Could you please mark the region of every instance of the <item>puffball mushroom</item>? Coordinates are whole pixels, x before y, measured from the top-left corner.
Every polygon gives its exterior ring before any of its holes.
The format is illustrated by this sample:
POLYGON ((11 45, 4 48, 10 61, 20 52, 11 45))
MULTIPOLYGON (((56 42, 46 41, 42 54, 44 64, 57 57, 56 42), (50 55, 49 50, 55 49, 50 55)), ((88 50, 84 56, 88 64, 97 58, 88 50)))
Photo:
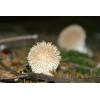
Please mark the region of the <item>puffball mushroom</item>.
POLYGON ((49 72, 52 71, 56 71, 57 68, 60 62, 61 56, 60 58, 60 53, 57 48, 56 46, 52 45, 53 44, 49 42, 47 43, 43 41, 44 42, 38 42, 35 46, 34 44, 32 48, 31 48, 27 58, 28 60, 28 62, 31 67, 33 72, 37 73, 41 73, 47 75, 51 75, 51 76, 53 75, 49 72))
POLYGON ((68 51, 71 50, 77 51, 81 53, 90 54, 88 55, 92 56, 92 52, 86 47, 85 39, 86 41, 86 33, 84 29, 79 25, 75 24, 71 25, 63 29, 60 34, 58 38, 58 43, 59 47, 68 51))

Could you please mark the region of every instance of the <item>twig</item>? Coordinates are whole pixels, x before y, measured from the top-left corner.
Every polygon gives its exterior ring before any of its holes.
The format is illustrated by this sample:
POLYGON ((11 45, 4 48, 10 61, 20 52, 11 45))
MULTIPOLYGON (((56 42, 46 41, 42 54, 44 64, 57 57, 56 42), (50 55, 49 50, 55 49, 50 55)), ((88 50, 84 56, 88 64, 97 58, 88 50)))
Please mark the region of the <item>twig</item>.
POLYGON ((34 82, 38 82, 43 81, 41 82, 51 83, 49 82, 54 83, 76 83, 89 82, 100 82, 100 76, 96 77, 91 77, 79 79, 71 79, 73 80, 69 79, 57 79, 53 77, 42 74, 31 73, 27 73, 25 74, 21 74, 17 76, 14 78, 0 78, 0 82, 8 82, 6 83, 14 82, 18 82, 19 79, 29 79, 34 82))
POLYGON ((0 81, 3 82, 9 82, 7 83, 12 82, 18 82, 19 79, 29 79, 34 82, 40 82, 38 81, 46 82, 50 83, 48 82, 57 83, 67 83, 71 81, 72 80, 66 79, 56 79, 53 77, 42 74, 30 73, 26 73, 28 74, 21 74, 17 76, 16 77, 11 79, 12 78, 0 78, 0 81))
POLYGON ((96 76, 98 77, 92 77, 82 78, 83 81, 87 81, 96 82, 100 82, 100 76, 96 76))
POLYGON ((4 39, 0 39, 0 44, 5 43, 17 41, 22 40, 35 39, 39 38, 38 37, 38 35, 36 34, 32 35, 21 36, 13 37, 4 39))

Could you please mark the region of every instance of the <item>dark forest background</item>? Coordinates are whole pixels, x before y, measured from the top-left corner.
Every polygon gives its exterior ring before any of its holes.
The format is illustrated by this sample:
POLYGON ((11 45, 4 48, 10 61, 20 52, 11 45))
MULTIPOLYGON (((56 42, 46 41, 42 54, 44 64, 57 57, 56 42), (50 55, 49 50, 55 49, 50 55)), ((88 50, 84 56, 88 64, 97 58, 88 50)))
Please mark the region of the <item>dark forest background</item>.
POLYGON ((55 33, 56 34, 62 29, 66 26, 72 24, 79 24, 83 26, 86 30, 88 34, 96 32, 98 32, 99 34, 100 30, 100 17, 74 17, 74 16, 72 17, 68 16, 70 17, 64 16, 38 16, 39 17, 35 16, 32 17, 28 16, 25 17, 21 16, 23 17, 14 16, 10 17, 10 16, 8 17, 4 16, 6 17, 1 16, 3 17, 0 17, 0 32, 15 32, 22 31, 23 34, 23 32, 28 33, 30 33, 34 31, 35 32, 45 32, 53 34, 55 33))
POLYGON ((4 38, 18 35, 33 34, 38 34, 42 35, 40 40, 56 40, 61 30, 65 27, 72 24, 78 24, 82 26, 86 31, 87 35, 87 44, 94 46, 93 48, 100 48, 99 44, 100 42, 100 17, 92 16, 94 17, 84 16, 1 16, 0 19, 0 38, 4 38), (51 37, 53 38, 50 38, 51 37))

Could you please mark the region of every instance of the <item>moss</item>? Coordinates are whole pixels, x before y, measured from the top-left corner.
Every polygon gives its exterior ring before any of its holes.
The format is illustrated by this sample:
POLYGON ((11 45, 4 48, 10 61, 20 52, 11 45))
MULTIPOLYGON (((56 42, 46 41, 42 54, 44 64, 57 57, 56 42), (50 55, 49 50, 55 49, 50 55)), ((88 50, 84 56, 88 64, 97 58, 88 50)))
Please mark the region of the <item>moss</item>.
POLYGON ((82 66, 95 67, 96 63, 90 58, 86 55, 85 54, 81 54, 81 53, 75 51, 71 51, 67 52, 63 50, 64 51, 61 51, 62 62, 63 61, 70 61, 74 63, 78 64, 82 66))
POLYGON ((95 74, 96 72, 96 76, 100 76, 100 68, 99 68, 97 70, 96 68, 95 74))
POLYGON ((76 69, 77 74, 78 73, 81 73, 83 75, 88 74, 89 75, 90 74, 90 70, 87 70, 83 68, 80 67, 76 69))

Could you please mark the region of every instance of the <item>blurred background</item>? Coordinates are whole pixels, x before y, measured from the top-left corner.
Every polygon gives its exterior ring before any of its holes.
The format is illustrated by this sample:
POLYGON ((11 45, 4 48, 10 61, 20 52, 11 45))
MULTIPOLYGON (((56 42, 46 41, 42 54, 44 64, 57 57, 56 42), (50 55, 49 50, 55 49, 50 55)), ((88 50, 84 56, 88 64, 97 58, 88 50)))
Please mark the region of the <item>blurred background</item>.
POLYGON ((3 17, 0 17, 0 38, 7 38, 12 36, 21 35, 37 34, 41 37, 37 39, 40 40, 42 39, 46 40, 51 41, 52 38, 52 41, 56 40, 55 37, 56 39, 58 35, 63 28, 71 24, 78 24, 80 25, 86 30, 87 34, 87 43, 90 45, 92 45, 92 47, 97 48, 99 49, 100 47, 99 48, 99 43, 97 42, 100 42, 100 17, 74 17, 74 16, 72 17, 68 16, 70 17, 62 16, 53 16, 55 17, 51 16, 47 17, 48 16, 43 17, 45 16, 40 16, 36 17, 38 16, 31 17, 27 16, 28 17, 12 17, 14 16, 10 17, 10 16, 8 17, 4 16, 6 17, 1 16, 3 17), (95 47, 94 46, 95 44, 95 47))

